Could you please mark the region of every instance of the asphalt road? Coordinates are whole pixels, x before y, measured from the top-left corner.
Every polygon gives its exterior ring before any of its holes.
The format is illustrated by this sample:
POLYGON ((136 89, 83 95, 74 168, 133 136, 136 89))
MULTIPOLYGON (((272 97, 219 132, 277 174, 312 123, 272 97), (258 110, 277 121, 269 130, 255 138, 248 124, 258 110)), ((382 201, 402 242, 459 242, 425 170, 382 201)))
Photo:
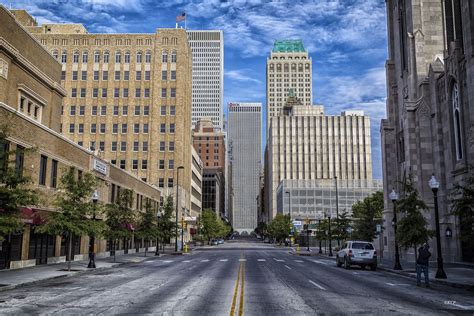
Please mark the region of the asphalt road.
POLYGON ((432 285, 431 289, 416 287, 413 280, 379 271, 337 268, 334 261, 323 257, 300 257, 290 255, 287 250, 260 243, 236 241, 206 249, 195 251, 191 255, 155 257, 139 264, 130 264, 65 279, 51 280, 38 284, 0 293, 0 314, 143 314, 188 315, 281 315, 348 314, 474 314, 474 293, 439 285, 432 285))

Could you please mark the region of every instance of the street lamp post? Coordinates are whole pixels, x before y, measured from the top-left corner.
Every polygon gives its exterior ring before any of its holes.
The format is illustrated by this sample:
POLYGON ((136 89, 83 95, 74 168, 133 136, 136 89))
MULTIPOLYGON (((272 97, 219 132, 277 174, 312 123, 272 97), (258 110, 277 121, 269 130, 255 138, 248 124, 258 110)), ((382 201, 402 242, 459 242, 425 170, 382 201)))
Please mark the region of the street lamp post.
POLYGON ((433 174, 429 181, 429 185, 432 190, 434 197, 435 220, 436 229, 437 243, 437 270, 435 278, 442 279, 446 279, 447 277, 443 267, 443 261, 441 248, 440 231, 439 222, 439 218, 438 201, 437 194, 439 187, 439 183, 433 174))
POLYGON ((332 249, 332 244, 331 227, 331 215, 328 211, 327 215, 328 221, 328 230, 329 248, 329 254, 327 254, 331 257, 333 256, 332 249))
POLYGON ((185 212, 185 208, 183 208, 182 212, 181 229, 181 250, 183 250, 184 242, 184 222, 185 212))
POLYGON ((322 247, 321 232, 321 220, 322 219, 318 218, 318 231, 320 236, 319 241, 319 252, 317 253, 322 254, 322 247))
MULTIPOLYGON (((155 256, 159 256, 160 255, 159 251, 160 241, 160 237, 158 236, 156 240, 156 247, 155 256)), ((156 216, 157 218, 157 226, 159 227, 160 222, 162 214, 160 209, 158 209, 157 212, 156 216)), ((160 231, 159 233, 161 233, 160 231)))
MULTIPOLYGON (((338 180, 337 176, 334 176, 335 181, 336 199, 336 218, 339 224, 339 209, 338 192, 338 180)), ((339 249, 340 247, 340 242, 339 233, 337 236, 337 242, 339 249)))
POLYGON ((390 200, 392 201, 393 207, 393 214, 394 214, 392 223, 394 230, 394 234, 395 254, 395 261, 394 270, 402 270, 402 267, 400 263, 399 249, 398 245, 397 236, 397 218, 396 203, 399 198, 399 196, 397 192, 393 189, 389 195, 390 200))
MULTIPOLYGON (((96 268, 95 261, 95 254, 94 250, 95 242, 95 236, 93 233, 90 235, 89 242, 89 262, 87 268, 96 268)), ((93 194, 92 199, 94 205, 93 216, 93 220, 97 219, 96 218, 96 208, 99 197, 99 193, 96 189, 93 194)))
POLYGON ((179 196, 179 170, 184 169, 184 167, 182 166, 178 166, 176 171, 177 173, 177 191, 176 198, 175 217, 175 252, 178 252, 178 214, 179 196))
MULTIPOLYGON (((286 192, 284 193, 289 195, 289 202, 288 213, 290 218, 291 226, 291 230, 290 235, 293 230, 293 223, 291 217, 291 191, 284 191, 286 192)), ((291 248, 291 234, 289 240, 289 245, 291 248)))

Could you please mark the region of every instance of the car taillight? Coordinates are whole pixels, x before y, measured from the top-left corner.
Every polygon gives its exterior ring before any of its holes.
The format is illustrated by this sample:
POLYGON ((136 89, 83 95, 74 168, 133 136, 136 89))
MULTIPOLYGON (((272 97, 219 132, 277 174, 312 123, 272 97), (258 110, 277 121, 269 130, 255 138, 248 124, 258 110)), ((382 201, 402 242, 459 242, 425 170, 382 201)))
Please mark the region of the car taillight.
POLYGON ((351 251, 350 249, 348 254, 350 258, 351 256, 352 258, 353 254, 352 249, 351 251))

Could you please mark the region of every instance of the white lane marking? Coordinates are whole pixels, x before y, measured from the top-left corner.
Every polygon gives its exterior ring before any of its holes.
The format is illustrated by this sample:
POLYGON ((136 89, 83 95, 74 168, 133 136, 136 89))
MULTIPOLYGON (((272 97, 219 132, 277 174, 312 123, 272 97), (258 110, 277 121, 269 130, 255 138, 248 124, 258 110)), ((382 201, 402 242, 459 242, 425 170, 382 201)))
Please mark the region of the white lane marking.
POLYGON ((273 258, 275 261, 280 262, 284 262, 284 260, 280 259, 273 258))
POLYGON ((247 261, 247 259, 239 259, 239 262, 243 262, 247 261))
POLYGON ((390 283, 386 282, 387 285, 394 286, 407 286, 410 284, 400 284, 390 283))
POLYGON ((312 262, 321 264, 326 265, 327 265, 327 263, 322 261, 315 260, 311 260, 312 262))
POLYGON ((187 263, 191 262, 191 260, 184 260, 183 263, 187 263))
POLYGON ((301 260, 293 260, 298 263, 302 263, 305 261, 301 260))
POLYGON ((357 275, 361 274, 358 272, 353 272, 352 274, 357 275))
POLYGON ((454 303, 455 304, 449 304, 449 305, 458 307, 459 308, 466 310, 469 310, 474 309, 474 305, 468 306, 463 305, 454 303))
POLYGON ((267 260, 265 259, 258 259, 259 262, 265 262, 267 260))
POLYGON ((291 270, 291 267, 290 267, 286 265, 284 265, 287 269, 291 270))
POLYGON ((325 288, 320 285, 316 283, 311 280, 308 280, 310 283, 322 290, 327 290, 325 288))
POLYGON ((218 261, 222 262, 226 262, 229 260, 227 259, 221 259, 218 261))
POLYGON ((203 259, 205 260, 201 260, 200 262, 209 262, 209 260, 207 259, 203 259))
POLYGON ((171 263, 174 261, 170 260, 164 260, 161 262, 166 263, 171 263))

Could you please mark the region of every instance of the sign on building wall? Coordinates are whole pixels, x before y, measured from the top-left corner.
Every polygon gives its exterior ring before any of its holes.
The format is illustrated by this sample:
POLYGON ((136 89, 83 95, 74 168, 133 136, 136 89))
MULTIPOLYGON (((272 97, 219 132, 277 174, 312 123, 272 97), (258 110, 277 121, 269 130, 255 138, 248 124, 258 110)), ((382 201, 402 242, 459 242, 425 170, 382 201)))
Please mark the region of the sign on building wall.
POLYGON ((107 163, 103 162, 96 158, 93 158, 93 170, 98 172, 104 175, 107 175, 108 167, 107 163))

